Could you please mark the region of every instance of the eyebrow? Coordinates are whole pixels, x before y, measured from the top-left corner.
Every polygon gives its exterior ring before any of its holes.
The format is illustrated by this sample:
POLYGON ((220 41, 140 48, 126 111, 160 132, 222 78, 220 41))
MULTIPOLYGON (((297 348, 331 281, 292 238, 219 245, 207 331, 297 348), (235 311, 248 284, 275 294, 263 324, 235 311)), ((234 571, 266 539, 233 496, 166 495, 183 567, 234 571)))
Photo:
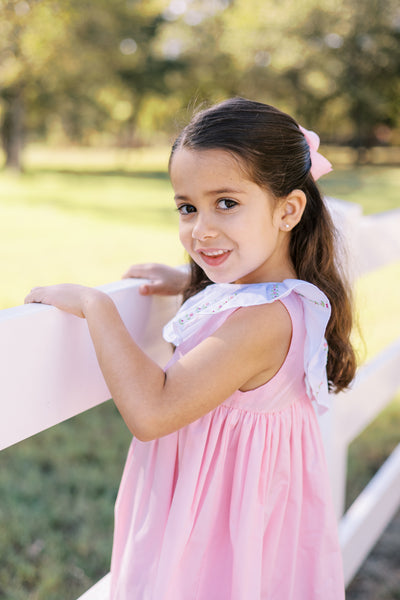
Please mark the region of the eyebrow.
MULTIPOLYGON (((231 188, 222 188, 224 189, 211 190, 206 192, 206 195, 212 196, 212 195, 235 194, 241 194, 245 193, 243 191, 231 188)), ((188 197, 184 195, 180 195, 178 194, 174 196, 175 200, 188 200, 188 197)))

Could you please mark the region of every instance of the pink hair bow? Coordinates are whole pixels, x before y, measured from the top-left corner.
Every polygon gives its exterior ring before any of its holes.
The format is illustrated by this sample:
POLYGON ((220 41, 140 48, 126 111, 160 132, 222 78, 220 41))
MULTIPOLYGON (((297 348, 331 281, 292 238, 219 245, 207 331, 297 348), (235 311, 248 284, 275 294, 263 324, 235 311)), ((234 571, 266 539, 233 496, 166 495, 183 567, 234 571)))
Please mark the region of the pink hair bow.
POLYGON ((301 131, 305 137, 310 149, 311 167, 311 173, 315 181, 322 176, 332 171, 332 166, 330 162, 321 154, 318 151, 320 140, 319 136, 313 131, 308 130, 300 126, 299 127, 301 131))

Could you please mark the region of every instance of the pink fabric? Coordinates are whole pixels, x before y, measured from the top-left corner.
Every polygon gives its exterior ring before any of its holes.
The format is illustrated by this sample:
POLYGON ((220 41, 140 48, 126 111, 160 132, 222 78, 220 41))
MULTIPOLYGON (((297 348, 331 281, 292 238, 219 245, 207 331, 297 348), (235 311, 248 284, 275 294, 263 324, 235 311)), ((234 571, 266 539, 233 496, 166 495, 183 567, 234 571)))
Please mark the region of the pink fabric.
POLYGON ((211 284, 184 303, 171 321, 164 326, 163 335, 165 340, 171 342, 175 347, 186 348, 184 342, 194 335, 207 316, 224 312, 230 309, 245 306, 253 306, 282 300, 294 292, 301 297, 303 305, 303 317, 306 333, 303 341, 304 351, 304 372, 307 394, 311 400, 315 402, 315 408, 319 414, 323 414, 330 406, 330 401, 326 371, 327 353, 328 349, 325 337, 325 331, 330 317, 331 311, 329 300, 319 288, 308 282, 297 279, 286 279, 282 282, 269 282, 249 284, 211 284))
POLYGON ((332 166, 330 162, 323 155, 318 152, 318 150, 320 143, 320 139, 317 133, 299 126, 300 129, 305 137, 310 149, 311 167, 311 173, 315 181, 322 176, 332 171, 332 166))
MULTIPOLYGON (((293 292, 282 300, 291 316, 293 328, 291 346, 282 368, 268 383, 252 391, 235 393, 216 409, 183 429, 155 441, 144 443, 133 440, 127 460, 117 501, 112 566, 111 600, 344 600, 344 589, 340 553, 321 438, 314 410, 306 393, 303 354, 305 334, 302 299, 293 292)), ((218 328, 236 308, 205 317, 194 335, 180 346, 172 357, 173 362, 218 328)))

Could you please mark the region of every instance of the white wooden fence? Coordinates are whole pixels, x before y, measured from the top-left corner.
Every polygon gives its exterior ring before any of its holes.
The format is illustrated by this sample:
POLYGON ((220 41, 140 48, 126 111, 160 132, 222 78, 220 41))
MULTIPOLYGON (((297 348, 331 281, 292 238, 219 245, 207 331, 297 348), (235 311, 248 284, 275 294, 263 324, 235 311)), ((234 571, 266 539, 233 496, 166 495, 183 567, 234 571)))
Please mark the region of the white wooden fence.
MULTIPOLYGON (((85 321, 52 308, 39 305, 26 305, 0 311, 0 375, 2 390, 0 410, 0 449, 5 448, 101 403, 110 397, 97 363, 85 321)), ((387 405, 400 387, 400 330, 398 339, 368 364, 360 368, 352 391, 335 397, 332 410, 321 422, 339 524, 346 583, 350 581, 400 504, 400 444, 349 509, 343 516, 348 445, 387 405)), ((335 219, 351 244, 350 256, 355 257, 352 266, 355 277, 400 258, 400 209, 374 216, 363 216, 360 206, 329 200, 335 219)), ((138 293, 138 281, 124 280, 101 288, 112 296, 129 330, 141 346, 160 364, 165 363, 170 353, 170 348, 161 338, 161 327, 177 309, 177 298, 143 297, 138 293)), ((79 600, 107 600, 110 575, 106 576, 84 594, 79 600)))

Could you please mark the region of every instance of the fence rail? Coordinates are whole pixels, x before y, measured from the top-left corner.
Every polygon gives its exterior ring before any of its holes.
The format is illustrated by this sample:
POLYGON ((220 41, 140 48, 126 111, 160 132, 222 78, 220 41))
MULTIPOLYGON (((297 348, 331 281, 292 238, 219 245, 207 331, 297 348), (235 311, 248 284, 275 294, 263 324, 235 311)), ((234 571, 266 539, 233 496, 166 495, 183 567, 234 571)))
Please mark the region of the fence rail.
MULTIPOLYGON (((46 306, 28 305, 0 311, 0 371, 3 401, 0 406, 0 449, 5 448, 101 403, 110 396, 98 365, 85 321, 46 306)), ((334 399, 333 408, 321 422, 339 524, 340 537, 344 561, 346 584, 350 581, 400 504, 400 444, 343 517, 348 445, 388 404, 400 387, 400 338, 359 370, 353 390, 334 399)), ((355 277, 400 259, 400 210, 364 217, 360 207, 330 199, 329 203, 335 220, 350 243, 349 254, 353 259, 351 269, 355 277), (379 245, 370 241, 379 239, 379 245)), ((138 291, 139 281, 126 280, 101 287, 113 298, 129 330, 142 348, 162 365, 170 356, 170 346, 163 341, 161 335, 162 326, 177 309, 178 299, 169 297, 141 297, 138 291)), ((109 584, 107 575, 83 595, 79 600, 106 600, 109 584)))

